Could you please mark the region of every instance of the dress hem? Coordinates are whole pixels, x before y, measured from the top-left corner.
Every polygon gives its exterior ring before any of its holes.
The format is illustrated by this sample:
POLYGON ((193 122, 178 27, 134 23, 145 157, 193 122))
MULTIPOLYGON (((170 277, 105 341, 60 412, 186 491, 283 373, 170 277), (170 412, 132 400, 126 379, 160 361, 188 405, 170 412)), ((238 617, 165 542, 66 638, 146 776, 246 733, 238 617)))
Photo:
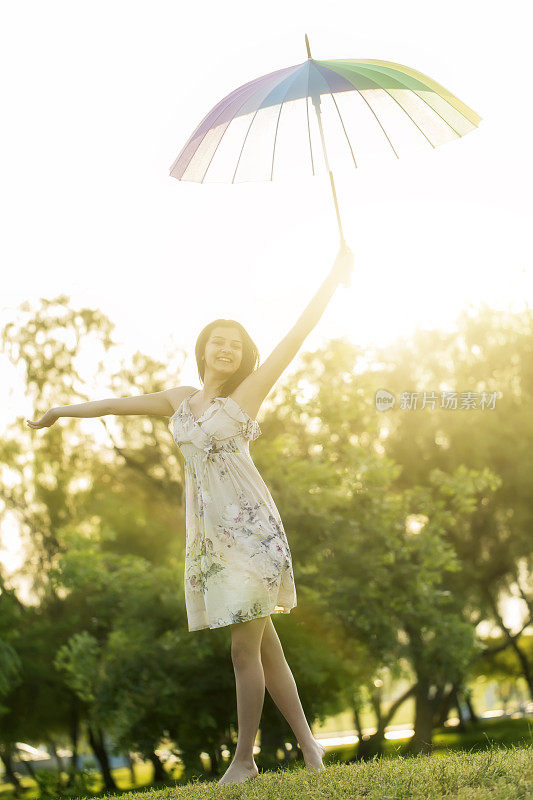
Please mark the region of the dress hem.
MULTIPOLYGON (((264 614, 263 613, 246 620, 242 620, 243 622, 247 622, 253 619, 257 619, 268 616, 275 613, 280 613, 289 614, 292 609, 296 607, 297 603, 291 606, 280 606, 276 605, 274 609, 264 614)), ((216 629, 234 624, 231 619, 216 625, 204 625, 197 627, 189 628, 189 632, 205 629, 216 629)))

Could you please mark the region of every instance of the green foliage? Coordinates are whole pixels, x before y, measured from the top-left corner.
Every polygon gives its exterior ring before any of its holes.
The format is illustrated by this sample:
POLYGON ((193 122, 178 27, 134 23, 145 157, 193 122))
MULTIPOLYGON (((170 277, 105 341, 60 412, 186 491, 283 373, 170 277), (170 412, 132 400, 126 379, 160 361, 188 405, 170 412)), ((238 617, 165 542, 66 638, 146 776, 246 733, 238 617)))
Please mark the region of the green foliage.
POLYGON ((12 642, 16 641, 16 627, 23 618, 23 609, 12 591, 6 590, 0 577, 0 719, 6 708, 2 706, 1 700, 20 680, 21 661, 12 642))
MULTIPOLYGON (((339 343, 328 345, 328 351, 309 356, 279 408, 292 404, 294 411, 288 434, 292 458, 283 453, 285 435, 262 441, 257 460, 271 485, 290 536, 298 584, 317 604, 317 613, 334 617, 367 649, 375 663, 393 667, 399 658, 410 660, 416 674, 427 671, 435 683, 456 680, 464 672, 476 650, 473 627, 463 616, 462 598, 451 591, 448 576, 461 571, 461 564, 448 536, 449 529, 466 528, 481 498, 496 490, 499 479, 488 470, 468 470, 459 465, 453 474, 437 469, 430 470, 425 484, 402 489, 400 468, 373 447, 379 436, 375 414, 360 383, 353 380, 355 352, 339 343), (313 398, 296 403, 300 376, 309 376, 315 363, 322 366, 321 382, 313 398), (352 430, 327 448, 324 433, 345 428, 352 430), (316 418, 323 422, 314 433, 310 425, 316 418), (335 352, 335 359, 328 360, 329 348, 335 352), (411 521, 420 523, 414 528, 408 527, 411 521)), ((274 434, 283 424, 270 422, 274 434)))
MULTIPOLYGON (((498 607, 499 592, 518 593, 531 608, 531 517, 533 338, 530 312, 510 317, 485 310, 476 318, 462 317, 459 333, 421 332, 412 340, 370 353, 339 339, 314 353, 302 353, 300 370, 277 388, 252 455, 280 510, 293 555, 299 606, 287 617, 274 618, 311 723, 362 701, 385 666, 397 674, 406 666, 417 682, 439 690, 450 682, 465 683, 469 670, 517 676, 524 672, 524 662, 503 653, 493 662, 476 659, 485 643, 476 636, 477 623, 488 618, 505 631, 498 607), (460 390, 499 390, 497 409, 481 412, 420 409, 379 414, 374 403, 375 389, 433 391, 443 386, 460 390)), ((25 606, 7 589, 0 594, 0 735, 5 742, 41 740, 50 733, 66 736, 73 707, 112 735, 116 749, 132 748, 149 755, 164 736, 174 741, 182 759, 200 772, 198 752, 218 753, 221 743, 233 748, 237 721, 228 629, 188 633, 183 600, 184 515, 182 463, 162 418, 117 417, 111 420, 63 419, 47 431, 29 431, 17 417, 0 442, 0 518, 9 513, 18 523, 28 545, 24 573, 35 596, 35 606, 25 606)), ((2 330, 3 351, 22 369, 35 412, 103 395, 126 395, 163 389, 176 384, 176 370, 137 352, 112 375, 104 359, 114 346, 111 322, 96 309, 70 310, 67 297, 58 297, 36 309, 24 304, 19 319, 2 330), (83 375, 86 353, 102 358, 94 375, 83 375)), ((287 724, 267 697, 262 725, 273 747, 293 738, 287 724)), ((526 662, 531 664, 531 650, 519 639, 526 662)))
POLYGON ((99 649, 97 640, 86 631, 82 631, 71 636, 66 645, 59 648, 54 662, 57 669, 65 671, 65 681, 81 700, 89 704, 93 702, 95 698, 96 688, 98 684, 99 656, 99 649))

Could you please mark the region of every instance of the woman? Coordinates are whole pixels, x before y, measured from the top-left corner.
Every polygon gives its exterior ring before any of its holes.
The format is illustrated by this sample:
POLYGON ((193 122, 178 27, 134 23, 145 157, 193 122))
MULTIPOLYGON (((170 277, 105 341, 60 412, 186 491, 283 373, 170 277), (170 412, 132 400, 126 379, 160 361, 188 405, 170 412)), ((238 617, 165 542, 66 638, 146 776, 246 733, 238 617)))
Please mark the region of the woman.
POLYGON ((196 345, 196 357, 203 390, 184 385, 148 395, 100 400, 50 409, 39 421, 26 421, 31 428, 49 427, 60 417, 94 417, 110 414, 151 414, 170 417, 169 427, 185 458, 186 515, 185 595, 189 630, 229 626, 231 631, 231 653, 236 683, 238 726, 238 740, 233 760, 218 784, 240 783, 259 774, 252 754, 266 688, 294 731, 309 771, 323 771, 324 747, 315 740, 306 719, 294 679, 270 616, 274 613, 288 613, 297 604, 290 549, 277 508, 249 454, 249 442, 262 434, 256 418, 261 404, 319 320, 338 285, 347 280, 353 267, 353 255, 342 244, 332 269, 296 323, 259 368, 257 348, 243 327, 233 320, 215 320, 202 331, 196 345))

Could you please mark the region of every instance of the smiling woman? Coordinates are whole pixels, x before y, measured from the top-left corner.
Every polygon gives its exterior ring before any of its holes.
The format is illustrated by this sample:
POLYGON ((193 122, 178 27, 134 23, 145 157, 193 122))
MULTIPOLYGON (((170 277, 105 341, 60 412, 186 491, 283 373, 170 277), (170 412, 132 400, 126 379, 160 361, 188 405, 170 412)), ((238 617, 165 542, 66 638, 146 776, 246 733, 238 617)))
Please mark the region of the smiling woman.
MULTIPOLYGON (((229 396, 257 367, 259 356, 257 347, 244 327, 237 320, 217 319, 209 323, 200 333, 195 344, 195 354, 199 376, 204 385, 202 397, 197 399, 198 403, 193 409, 202 412, 202 405, 216 395, 229 396)), ((256 416, 255 412, 250 416, 256 416)))
POLYGON ((262 434, 255 418, 265 394, 264 384, 257 380, 258 350, 247 331, 235 320, 217 319, 205 327, 199 335, 195 349, 199 374, 205 388, 187 392, 168 424, 185 460, 186 498, 186 529, 185 597, 190 630, 219 627, 281 612, 287 613, 297 604, 290 550, 278 510, 249 453, 249 442, 262 434))
POLYGON ((263 401, 318 322, 338 285, 345 282, 353 268, 353 255, 342 245, 334 264, 319 289, 291 329, 260 367, 258 349, 244 327, 233 319, 217 319, 207 325, 198 336, 195 352, 202 389, 184 386, 137 397, 113 398, 52 409, 36 422, 27 421, 32 428, 51 426, 60 416, 92 417, 107 414, 150 414, 170 416, 169 428, 185 459, 186 506, 185 597, 189 631, 228 626, 231 631, 231 653, 235 672, 239 736, 234 760, 219 783, 237 783, 259 774, 252 755, 266 687, 296 734, 308 771, 323 771, 324 748, 313 738, 300 701, 296 685, 270 617, 273 613, 290 613, 297 603, 291 552, 280 514, 267 487, 249 454, 249 443, 263 434, 256 417, 263 401))

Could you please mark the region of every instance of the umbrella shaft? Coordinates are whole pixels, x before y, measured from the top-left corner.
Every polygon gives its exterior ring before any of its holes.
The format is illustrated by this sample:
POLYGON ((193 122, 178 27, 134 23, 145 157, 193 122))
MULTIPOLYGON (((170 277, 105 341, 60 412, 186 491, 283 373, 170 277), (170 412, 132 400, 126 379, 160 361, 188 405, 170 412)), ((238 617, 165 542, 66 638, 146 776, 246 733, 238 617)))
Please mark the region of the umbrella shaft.
POLYGON ((316 111, 320 134, 326 167, 329 174, 332 191, 336 214, 340 234, 341 242, 344 242, 344 238, 340 216, 335 186, 332 172, 330 168, 327 153, 324 134, 323 132, 320 108, 320 98, 317 99, 313 98, 313 102, 316 111))

